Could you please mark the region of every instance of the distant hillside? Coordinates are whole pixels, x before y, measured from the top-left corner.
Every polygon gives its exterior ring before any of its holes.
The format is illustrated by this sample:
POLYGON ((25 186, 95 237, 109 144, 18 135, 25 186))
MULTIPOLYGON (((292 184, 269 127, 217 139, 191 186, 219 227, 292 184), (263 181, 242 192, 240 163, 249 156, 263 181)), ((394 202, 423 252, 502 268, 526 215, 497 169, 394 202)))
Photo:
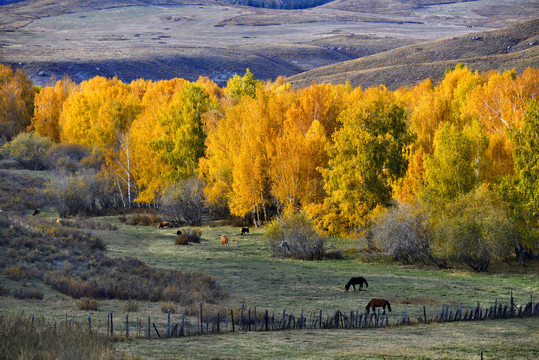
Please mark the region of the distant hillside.
POLYGON ((426 78, 430 78, 434 81, 440 80, 443 76, 446 68, 461 62, 473 69, 484 71, 491 69, 499 70, 514 69, 519 73, 528 67, 539 67, 539 18, 497 30, 475 33, 453 37, 442 40, 425 42, 407 46, 366 57, 323 67, 292 76, 287 79, 294 87, 305 87, 314 81, 318 83, 344 83, 348 81, 352 86, 360 86, 364 88, 383 84, 391 89, 409 85, 426 78))
MULTIPOLYGON (((539 2, 535 0, 390 0, 336 0, 313 8, 298 10, 285 10, 254 7, 255 1, 245 0, 253 6, 239 6, 237 0, 27 0, 0 6, 0 62, 22 69, 36 85, 45 85, 65 75, 78 82, 97 76, 116 77, 125 82, 140 78, 155 80, 181 77, 192 81, 203 75, 223 86, 235 73, 243 74, 248 67, 257 79, 264 80, 293 75, 337 63, 335 69, 298 76, 294 81, 304 84, 310 83, 310 76, 324 82, 322 76, 332 76, 328 81, 344 81, 355 76, 349 72, 364 71, 362 83, 392 83, 397 66, 405 77, 399 84, 431 75, 431 71, 410 70, 405 66, 448 61, 452 63, 457 59, 502 55, 504 59, 489 59, 498 64, 515 62, 511 56, 529 57, 526 53, 518 55, 516 48, 496 53, 489 46, 483 54, 477 52, 483 40, 467 40, 464 34, 498 29, 538 17, 539 2), (456 41, 449 51, 441 44, 436 57, 411 46, 394 55, 399 62, 385 56, 366 58, 362 65, 344 71, 344 62, 423 42, 444 39, 450 37, 469 42, 470 54, 454 57, 462 49, 456 41), (367 74, 382 67, 387 69, 367 74)), ((289 4, 299 5, 321 3, 313 0, 275 0, 275 4, 289 4)), ((438 74, 443 74, 444 65, 435 67, 438 74)), ((270 5, 272 0, 263 0, 270 5)))

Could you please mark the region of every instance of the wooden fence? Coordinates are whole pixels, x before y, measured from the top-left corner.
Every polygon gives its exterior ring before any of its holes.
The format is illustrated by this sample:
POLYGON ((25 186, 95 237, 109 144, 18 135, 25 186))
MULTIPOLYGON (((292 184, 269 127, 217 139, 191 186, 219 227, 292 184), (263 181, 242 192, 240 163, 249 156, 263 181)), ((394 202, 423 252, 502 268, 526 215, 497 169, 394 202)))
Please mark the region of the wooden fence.
POLYGON ((428 313, 432 314, 432 308, 427 313, 427 307, 423 305, 422 314, 411 320, 405 307, 401 315, 395 315, 394 311, 391 318, 378 310, 368 314, 359 309, 347 311, 337 310, 326 315, 322 311, 306 314, 302 310, 297 316, 285 309, 282 313, 276 314, 267 310, 261 311, 243 306, 238 312, 231 309, 221 312, 206 314, 201 304, 199 313, 195 322, 186 318, 185 313, 180 314, 175 320, 169 310, 166 320, 158 319, 153 319, 149 316, 145 319, 131 316, 127 314, 117 317, 110 312, 106 314, 106 329, 95 326, 95 320, 88 316, 88 325, 92 331, 105 331, 110 337, 120 337, 133 338, 137 337, 156 338, 166 338, 199 335, 217 334, 233 331, 272 331, 296 329, 362 329, 392 326, 410 325, 416 323, 467 321, 475 321, 539 316, 539 303, 533 305, 533 295, 530 295, 530 301, 524 305, 516 305, 511 292, 511 302, 507 304, 498 303, 497 297, 491 306, 481 307, 479 301, 476 306, 463 309, 462 304, 454 306, 444 304, 429 317, 428 313))

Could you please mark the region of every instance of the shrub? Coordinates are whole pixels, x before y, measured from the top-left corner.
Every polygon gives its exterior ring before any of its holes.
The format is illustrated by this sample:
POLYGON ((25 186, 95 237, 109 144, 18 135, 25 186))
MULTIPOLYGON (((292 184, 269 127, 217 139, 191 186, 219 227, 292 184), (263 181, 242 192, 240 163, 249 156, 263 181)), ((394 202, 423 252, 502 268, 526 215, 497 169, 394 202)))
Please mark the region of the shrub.
POLYGON ((175 244, 178 245, 187 245, 190 243, 200 243, 202 233, 200 229, 186 229, 181 232, 175 239, 175 244))
POLYGON ((164 219, 171 222, 179 224, 186 224, 194 226, 200 225, 202 221, 202 216, 205 209, 205 196, 203 190, 203 183, 195 177, 191 177, 168 187, 164 192, 160 200, 161 204, 160 209, 164 219))
POLYGON ((148 226, 157 224, 161 221, 160 220, 156 215, 152 214, 149 215, 145 214, 136 214, 129 217, 123 216, 120 217, 120 221, 128 225, 135 225, 148 226))
POLYGON ((510 254, 514 246, 513 227, 506 214, 501 203, 494 193, 483 187, 481 187, 447 205, 444 209, 444 216, 441 216, 435 228, 435 236, 438 252, 448 258, 463 262, 476 271, 487 271, 492 259, 504 259, 510 254))
POLYGON ((136 300, 132 299, 128 299, 128 300, 124 306, 124 311, 129 312, 135 312, 139 310, 139 305, 136 300))
POLYGON ((99 310, 98 309, 98 301, 95 299, 84 297, 78 301, 78 305, 80 310, 95 311, 99 310))
POLYGON ((27 169, 37 170, 41 170, 46 167, 44 161, 45 155, 48 150, 54 143, 48 138, 36 134, 20 133, 10 142, 3 146, 3 152, 9 157, 17 161, 27 169))
POLYGON ((20 280, 24 279, 28 277, 27 274, 26 270, 19 266, 13 266, 11 267, 7 267, 4 271, 6 275, 9 279, 17 281, 20 280))
POLYGON ((407 204, 399 204, 398 206, 387 210, 375 220, 375 223, 372 228, 373 241, 383 252, 391 255, 396 259, 404 263, 409 263, 420 262, 424 264, 431 263, 441 267, 447 267, 444 262, 434 257, 432 248, 433 238, 430 221, 431 215, 419 204, 415 205, 407 204))
POLYGON ((38 289, 23 288, 19 288, 12 291, 13 295, 13 296, 19 299, 35 299, 42 300, 44 296, 43 292, 42 291, 38 289))
POLYGON ((5 171, 0 171, 0 208, 5 212, 9 210, 22 213, 37 207, 42 207, 46 202, 46 197, 43 192, 45 181, 42 179, 23 174, 17 174, 5 171))
POLYGON ((268 238, 271 252, 274 256, 289 257, 304 260, 320 260, 324 258, 326 251, 323 238, 316 232, 311 221, 310 222, 302 212, 296 213, 288 212, 281 218, 274 220, 268 226, 266 233, 266 237, 268 238))
POLYGON ((55 144, 45 153, 44 162, 49 169, 62 169, 71 172, 75 172, 81 169, 83 160, 90 155, 90 150, 83 145, 71 143, 55 144))
POLYGON ((168 313, 169 309, 171 311, 169 312, 173 314, 176 313, 176 307, 174 303, 163 303, 161 306, 161 311, 164 313, 168 313))
POLYGON ((189 245, 189 242, 187 237, 185 233, 184 235, 183 233, 179 235, 175 238, 175 244, 178 245, 189 245))
POLYGON ((88 173, 80 173, 72 175, 65 172, 58 172, 47 182, 45 191, 52 205, 60 217, 65 217, 72 215, 84 214, 90 212, 95 202, 92 192, 93 178, 92 174, 88 173))

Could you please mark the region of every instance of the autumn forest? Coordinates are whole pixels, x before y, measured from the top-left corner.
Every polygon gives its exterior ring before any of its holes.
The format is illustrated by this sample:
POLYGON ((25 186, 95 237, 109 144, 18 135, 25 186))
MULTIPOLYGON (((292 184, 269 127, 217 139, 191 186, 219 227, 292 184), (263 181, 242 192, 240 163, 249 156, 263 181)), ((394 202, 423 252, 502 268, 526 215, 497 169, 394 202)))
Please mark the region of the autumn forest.
MULTIPOLYGON (((283 78, 264 82, 255 79, 249 70, 230 79, 224 88, 204 77, 195 82, 179 79, 152 81, 140 79, 127 84, 115 78, 96 77, 78 84, 66 77, 42 88, 33 85, 24 74, 7 66, 0 66, 0 128, 3 135, 3 156, 25 158, 31 143, 39 160, 68 149, 84 152, 83 166, 64 167, 64 177, 51 180, 50 191, 61 188, 59 181, 77 181, 88 185, 88 177, 100 179, 103 194, 97 207, 158 208, 164 198, 179 187, 201 188, 210 214, 243 218, 256 226, 286 214, 301 214, 311 221, 315 229, 326 236, 366 236, 373 248, 384 250, 403 262, 419 262, 444 267, 456 260, 478 271, 486 270, 491 259, 504 259, 516 252, 521 257, 528 251, 537 252, 539 208, 539 69, 529 68, 519 75, 513 71, 479 73, 461 64, 447 69, 444 79, 437 84, 428 79, 393 92, 382 86, 363 89, 345 85, 317 84, 294 90, 283 78)), ((43 167, 40 161, 27 160, 30 167, 43 167)), ((68 207, 62 215, 75 215, 68 207)), ((56 161, 70 162, 58 156, 56 161)))

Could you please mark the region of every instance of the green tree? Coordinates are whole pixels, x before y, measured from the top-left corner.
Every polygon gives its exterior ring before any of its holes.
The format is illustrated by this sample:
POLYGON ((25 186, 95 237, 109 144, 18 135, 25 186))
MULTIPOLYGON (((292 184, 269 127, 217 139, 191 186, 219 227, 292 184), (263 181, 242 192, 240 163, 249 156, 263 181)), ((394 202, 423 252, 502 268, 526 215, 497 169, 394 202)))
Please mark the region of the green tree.
POLYGON ((334 145, 330 153, 329 169, 324 172, 326 190, 330 196, 338 205, 344 216, 357 226, 364 224, 365 216, 378 206, 388 206, 392 198, 392 184, 404 175, 407 169, 408 162, 406 154, 408 145, 412 142, 413 136, 407 125, 407 115, 403 107, 399 105, 393 94, 382 86, 378 88, 368 89, 359 101, 343 112, 341 119, 343 126, 334 134, 334 145))
POLYGON ((531 100, 523 118, 520 130, 513 130, 510 134, 514 147, 513 153, 515 170, 514 176, 504 178, 498 185, 499 192, 507 204, 511 218, 519 230, 515 245, 519 251, 519 259, 522 264, 522 245, 527 248, 535 248, 539 237, 536 228, 539 221, 539 109, 539 101, 531 100))
POLYGON ((449 123, 445 123, 436 134, 434 142, 435 148, 433 155, 426 158, 426 176, 428 180, 427 191, 429 197, 432 196, 449 200, 454 199, 460 194, 464 194, 472 190, 477 183, 477 178, 474 168, 474 149, 472 141, 463 131, 458 129, 457 125, 449 123))
POLYGON ((241 77, 236 73, 232 78, 228 80, 226 89, 233 99, 238 99, 244 96, 256 97, 257 88, 260 84, 260 81, 254 79, 253 75, 247 67, 245 75, 241 77))
POLYGON ((482 186, 471 192, 460 197, 455 201, 447 204, 440 213, 435 228, 436 255, 442 258, 462 261, 475 271, 487 271, 491 262, 496 259, 506 259, 511 252, 513 241, 513 228, 504 210, 504 206, 493 192, 482 186))
POLYGON ((212 107, 210 97, 201 86, 190 82, 180 92, 175 95, 167 108, 162 112, 158 120, 165 131, 161 136, 150 141, 150 146, 164 163, 170 166, 171 171, 166 176, 169 181, 176 181, 194 175, 197 168, 199 159, 204 155, 205 149, 204 143, 206 138, 203 128, 202 115, 212 107))

